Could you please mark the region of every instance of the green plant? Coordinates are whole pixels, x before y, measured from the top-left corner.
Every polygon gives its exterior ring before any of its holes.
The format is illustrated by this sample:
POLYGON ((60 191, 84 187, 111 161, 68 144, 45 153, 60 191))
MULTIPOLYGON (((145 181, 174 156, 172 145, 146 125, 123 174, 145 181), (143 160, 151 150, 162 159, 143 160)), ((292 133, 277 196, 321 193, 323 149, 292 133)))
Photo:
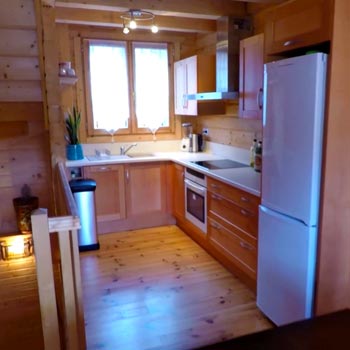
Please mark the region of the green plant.
POLYGON ((81 115, 77 108, 74 105, 72 112, 69 111, 67 116, 65 120, 66 130, 67 128, 68 135, 65 136, 65 138, 68 143, 68 144, 75 145, 80 143, 79 140, 79 130, 81 118, 81 115))

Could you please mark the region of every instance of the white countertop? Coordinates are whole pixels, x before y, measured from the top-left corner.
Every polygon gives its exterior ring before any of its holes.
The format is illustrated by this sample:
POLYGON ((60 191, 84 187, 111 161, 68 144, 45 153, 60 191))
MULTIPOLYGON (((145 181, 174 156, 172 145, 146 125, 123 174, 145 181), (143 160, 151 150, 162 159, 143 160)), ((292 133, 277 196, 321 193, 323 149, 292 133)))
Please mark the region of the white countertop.
POLYGON ((183 152, 154 152, 152 156, 144 157, 121 157, 115 156, 110 159, 106 158, 99 160, 90 160, 85 157, 83 160, 73 161, 66 161, 66 167, 77 167, 98 165, 105 164, 112 164, 135 163, 161 161, 171 161, 196 170, 211 177, 241 189, 254 195, 260 196, 261 174, 254 171, 251 167, 210 170, 208 170, 190 162, 192 161, 207 160, 228 159, 228 157, 202 152, 195 153, 183 152))

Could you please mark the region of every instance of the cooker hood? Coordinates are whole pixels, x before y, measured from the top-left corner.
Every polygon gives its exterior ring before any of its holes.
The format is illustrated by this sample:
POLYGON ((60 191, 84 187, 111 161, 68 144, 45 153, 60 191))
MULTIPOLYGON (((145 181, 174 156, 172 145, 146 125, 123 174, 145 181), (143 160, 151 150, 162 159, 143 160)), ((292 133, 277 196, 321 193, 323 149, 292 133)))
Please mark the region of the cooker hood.
POLYGON ((217 21, 217 32, 216 55, 216 92, 205 92, 187 95, 187 100, 228 100, 237 99, 239 95, 239 48, 240 40, 244 38, 252 35, 252 23, 250 18, 246 17, 242 18, 243 17, 224 16, 226 17, 220 17, 217 21))

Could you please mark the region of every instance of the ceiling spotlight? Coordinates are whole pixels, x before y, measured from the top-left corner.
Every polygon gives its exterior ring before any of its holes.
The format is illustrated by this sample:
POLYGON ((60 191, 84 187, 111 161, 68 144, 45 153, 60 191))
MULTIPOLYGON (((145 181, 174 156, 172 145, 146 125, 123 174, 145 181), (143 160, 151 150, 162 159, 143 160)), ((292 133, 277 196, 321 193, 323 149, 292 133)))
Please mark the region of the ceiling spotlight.
POLYGON ((151 28, 151 32, 154 33, 158 33, 159 29, 157 26, 158 25, 153 24, 151 28))

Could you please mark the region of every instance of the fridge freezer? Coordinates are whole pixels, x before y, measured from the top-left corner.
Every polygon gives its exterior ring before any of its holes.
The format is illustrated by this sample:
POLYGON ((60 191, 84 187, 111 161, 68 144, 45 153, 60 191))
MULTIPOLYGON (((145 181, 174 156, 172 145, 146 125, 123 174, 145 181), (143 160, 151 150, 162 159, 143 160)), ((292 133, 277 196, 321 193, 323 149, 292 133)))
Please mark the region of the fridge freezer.
POLYGON ((308 318, 312 316, 317 243, 317 228, 307 226, 299 221, 264 207, 260 205, 259 212, 259 238, 258 261, 257 306, 276 324, 281 325, 308 318))

